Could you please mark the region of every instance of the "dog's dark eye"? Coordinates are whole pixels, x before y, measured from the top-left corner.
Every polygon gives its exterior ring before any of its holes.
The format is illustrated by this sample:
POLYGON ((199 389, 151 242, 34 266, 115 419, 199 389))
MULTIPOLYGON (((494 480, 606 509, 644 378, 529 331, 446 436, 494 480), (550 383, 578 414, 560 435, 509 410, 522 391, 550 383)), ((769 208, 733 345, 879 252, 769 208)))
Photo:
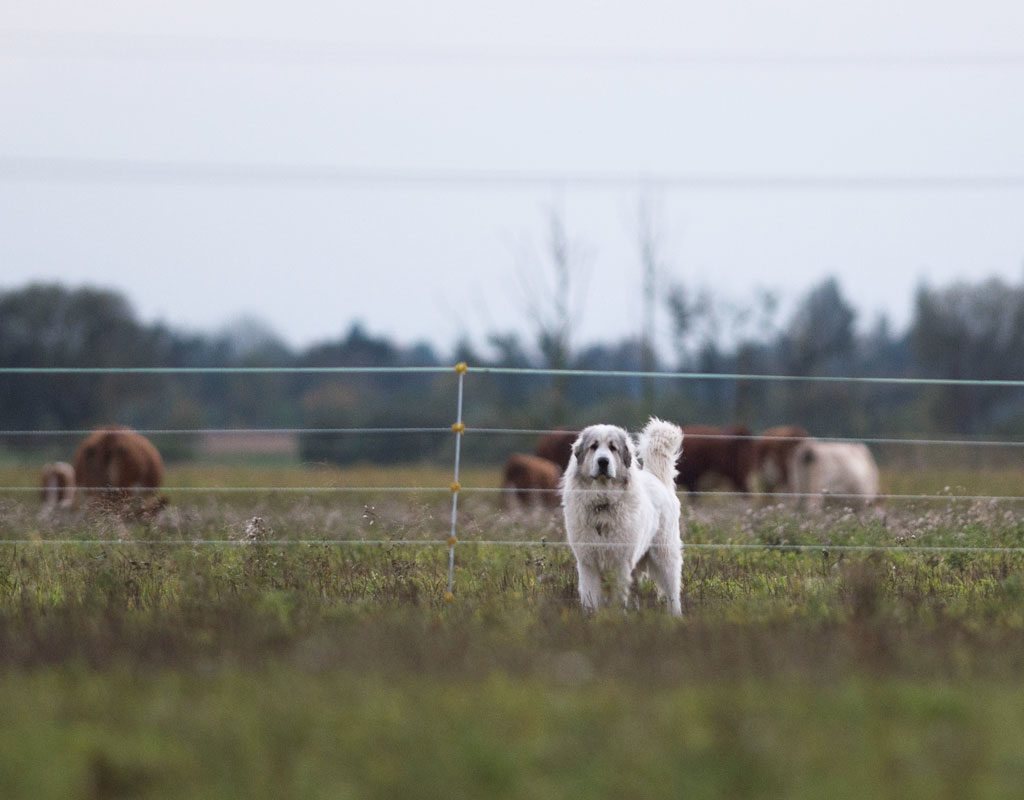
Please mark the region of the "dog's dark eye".
POLYGON ((617 448, 615 444, 611 444, 610 443, 609 448, 612 452, 617 452, 617 448))
POLYGON ((596 451, 598 448, 598 442, 593 442, 589 449, 592 451, 596 451))

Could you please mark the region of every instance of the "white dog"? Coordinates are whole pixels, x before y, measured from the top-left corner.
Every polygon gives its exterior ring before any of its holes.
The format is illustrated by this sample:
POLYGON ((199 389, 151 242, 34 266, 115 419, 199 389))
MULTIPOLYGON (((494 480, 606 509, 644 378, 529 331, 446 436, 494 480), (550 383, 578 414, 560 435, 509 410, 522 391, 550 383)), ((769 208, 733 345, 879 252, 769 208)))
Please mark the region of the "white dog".
POLYGON ((612 425, 593 425, 583 430, 574 444, 561 486, 567 537, 577 559, 580 597, 584 609, 594 610, 602 603, 602 579, 610 584, 612 597, 626 604, 635 568, 645 569, 668 601, 672 614, 680 615, 682 548, 680 532, 680 504, 675 492, 676 463, 682 448, 683 433, 678 426, 652 417, 641 434, 637 453, 626 430, 612 425))

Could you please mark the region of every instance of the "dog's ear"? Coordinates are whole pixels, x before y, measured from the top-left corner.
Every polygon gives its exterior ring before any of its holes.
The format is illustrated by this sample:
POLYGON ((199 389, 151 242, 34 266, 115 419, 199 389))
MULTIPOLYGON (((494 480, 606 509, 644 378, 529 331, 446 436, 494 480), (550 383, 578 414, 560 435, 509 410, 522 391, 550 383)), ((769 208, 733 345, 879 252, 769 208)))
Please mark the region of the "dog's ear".
POLYGON ((622 434, 620 437, 620 445, 622 452, 622 461, 625 468, 627 469, 631 468, 633 455, 631 444, 626 434, 622 434))
POLYGON ((585 430, 579 436, 573 446, 573 454, 579 463, 582 460, 583 454, 588 444, 589 435, 585 430))

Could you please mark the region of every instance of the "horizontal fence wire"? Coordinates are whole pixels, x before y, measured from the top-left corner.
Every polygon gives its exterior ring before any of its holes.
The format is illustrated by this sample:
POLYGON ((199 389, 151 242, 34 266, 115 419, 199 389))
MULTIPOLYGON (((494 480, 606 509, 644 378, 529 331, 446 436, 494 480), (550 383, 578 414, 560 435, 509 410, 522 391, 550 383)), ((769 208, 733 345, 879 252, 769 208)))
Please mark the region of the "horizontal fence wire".
MULTIPOLYGON (((309 495, 320 494, 349 494, 366 492, 403 493, 448 493, 452 491, 451 487, 160 487, 155 490, 143 490, 147 492, 158 492, 172 494, 186 494, 190 492, 203 492, 229 494, 233 493, 254 492, 309 495)), ((89 494, 103 493, 120 494, 127 491, 118 487, 77 487, 71 491, 89 494)), ((0 487, 0 492, 39 492, 42 487, 0 487)), ((501 493, 501 489, 493 490, 475 490, 484 492, 492 491, 501 493)), ((466 492, 475 491, 468 489, 462 489, 466 492)))
MULTIPOLYGON (((251 492, 305 494, 402 493, 448 493, 452 491, 451 486, 305 486, 301 487, 249 485, 245 486, 162 486, 150 491, 165 493, 240 493, 251 492)), ((690 492, 677 488, 677 494, 692 497, 716 497, 726 499, 767 499, 779 501, 805 499, 846 500, 853 502, 864 502, 864 494, 773 492, 700 491, 690 492)), ((990 501, 1001 502, 1024 501, 1024 495, 961 495, 949 493, 919 494, 880 494, 874 496, 877 501, 896 500, 900 501, 937 500, 972 502, 990 501)), ((499 487, 476 487, 459 485, 459 492, 471 494, 528 493, 535 495, 562 494, 558 489, 523 489, 499 487)), ((103 493, 119 494, 129 490, 118 487, 78 487, 72 490, 90 494, 103 493)), ((0 492, 17 493, 38 493, 41 486, 0 486, 0 492)), ((576 494, 607 494, 607 488, 575 489, 576 494)))
MULTIPOLYGON (((361 427, 307 428, 303 427, 219 428, 136 428, 135 432, 149 436, 221 436, 272 435, 295 436, 324 435, 445 435, 453 433, 449 427, 361 427)), ((823 442, 893 445, 956 446, 1005 448, 1024 447, 1024 440, 990 440, 939 438, 816 436, 772 436, 773 441, 797 441, 808 438, 823 442)), ((466 425, 462 433, 509 436, 539 436, 560 433, 577 433, 578 430, 561 428, 549 429, 495 428, 475 427, 466 425)), ((88 436, 96 429, 13 429, 0 431, 0 437, 35 437, 88 436)), ((758 434, 686 433, 686 439, 713 440, 745 440, 756 441, 764 437, 758 434)))
MULTIPOLYGON (((1024 447, 1024 440, 988 440, 885 437, 811 436, 773 436, 769 437, 774 441, 801 441, 808 438, 821 442, 854 443, 889 445, 964 446, 993 447, 1024 447)), ((556 433, 575 433, 579 431, 570 429, 551 429, 545 430, 480 428, 466 427, 466 433, 475 433, 507 435, 546 435, 556 433)), ((686 432, 684 441, 696 439, 703 440, 745 440, 756 441, 766 437, 759 434, 690 433, 686 432)))
MULTIPOLYGON (((804 499, 848 500, 852 502, 864 502, 865 496, 861 494, 825 493, 769 492, 699 491, 689 492, 679 488, 676 493, 692 497, 714 497, 739 500, 746 499, 773 499, 778 501, 804 499)), ((1024 495, 961 495, 941 493, 931 494, 884 494, 880 493, 874 496, 878 501, 889 500, 918 500, 999 501, 1024 501, 1024 495)), ((510 491, 503 488, 483 487, 464 487, 464 492, 493 493, 510 491)), ((584 494, 588 492, 607 494, 607 489, 578 489, 573 492, 584 494)), ((541 489, 512 490, 518 492, 526 491, 539 494, 555 492, 559 490, 541 489)))
POLYGON ((453 372, 449 366, 362 367, 347 367, 343 366, 327 367, 300 366, 294 367, 283 366, 213 367, 160 367, 154 366, 132 367, 13 367, 0 367, 0 375, 55 375, 60 374, 75 375, 114 374, 145 375, 210 374, 240 375, 253 374, 434 374, 453 372))
MULTIPOLYGON (((280 428, 190 428, 182 429, 150 428, 132 428, 136 432, 144 435, 161 436, 188 435, 200 436, 255 435, 344 435, 349 434, 358 435, 381 434, 395 435, 410 434, 451 434, 451 427, 354 427, 322 428, 282 427, 280 428)), ((93 433, 95 429, 42 429, 36 430, 23 429, 19 430, 0 430, 0 436, 24 437, 39 436, 43 437, 64 436, 84 436, 93 433)))
MULTIPOLYGON (((724 373, 676 371, 651 371, 464 366, 465 375, 544 376, 553 377, 634 378, 697 380, 777 382, 861 383, 861 384, 968 386, 999 388, 1024 388, 1024 380, 998 379, 969 379, 881 376, 836 376, 724 373)), ((47 375, 116 374, 139 375, 182 374, 218 374, 233 375, 256 374, 416 374, 432 374, 453 373, 451 366, 363 367, 299 367, 269 366, 265 367, 0 367, 0 375, 47 375)))
POLYGON ((920 377, 846 376, 815 376, 793 375, 656 371, 594 370, 576 369, 552 370, 536 368, 486 367, 471 367, 468 371, 474 374, 519 375, 546 375, 572 377, 635 378, 774 382, 860 383, 864 384, 974 386, 1024 388, 1024 380, 926 378, 920 377))
MULTIPOLYGON (((387 547, 391 546, 414 547, 442 547, 447 550, 452 546, 447 539, 271 539, 264 540, 232 539, 56 539, 0 539, 0 546, 101 546, 118 547, 127 546, 212 547, 220 546, 248 548, 259 547, 387 547)), ((791 552, 796 553, 889 552, 933 554, 951 553, 1024 555, 1024 547, 1003 546, 937 545, 833 545, 811 544, 703 543, 683 543, 682 550, 791 552)), ((571 543, 561 540, 491 540, 459 539, 458 546, 473 545, 487 547, 571 548, 571 543)), ((587 548, 622 548, 630 543, 601 542, 585 544, 587 548)))

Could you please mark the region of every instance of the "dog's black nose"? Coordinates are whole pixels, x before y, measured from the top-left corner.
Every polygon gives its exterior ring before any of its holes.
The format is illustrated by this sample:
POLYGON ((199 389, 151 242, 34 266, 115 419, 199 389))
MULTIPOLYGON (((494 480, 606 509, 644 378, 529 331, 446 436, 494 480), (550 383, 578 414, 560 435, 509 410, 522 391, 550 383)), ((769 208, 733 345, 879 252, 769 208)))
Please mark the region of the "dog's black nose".
POLYGON ((600 474, 607 474, 609 465, 609 458, 602 456, 597 459, 598 470, 600 474))

